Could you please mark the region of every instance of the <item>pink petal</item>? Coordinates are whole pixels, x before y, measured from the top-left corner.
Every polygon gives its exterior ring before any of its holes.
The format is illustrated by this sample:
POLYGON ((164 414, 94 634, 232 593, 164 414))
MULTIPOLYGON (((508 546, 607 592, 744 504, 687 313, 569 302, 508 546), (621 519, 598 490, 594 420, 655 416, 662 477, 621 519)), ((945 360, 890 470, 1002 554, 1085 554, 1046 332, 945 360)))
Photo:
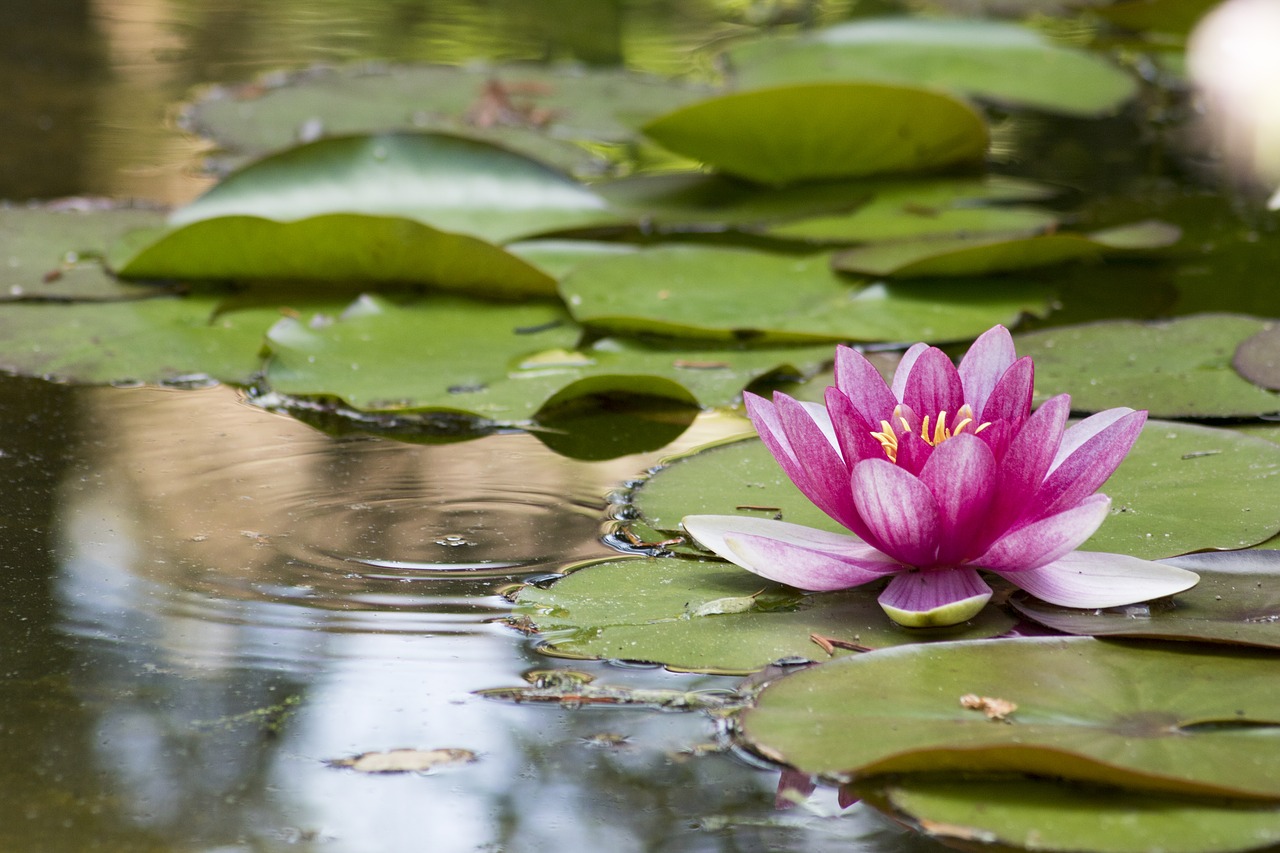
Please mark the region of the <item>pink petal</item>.
POLYGON ((811 501, 831 517, 858 533, 862 533, 848 483, 848 469, 834 442, 834 434, 830 437, 814 420, 808 407, 783 394, 775 394, 775 406, 789 445, 795 456, 797 466, 804 471, 805 483, 793 477, 793 481, 811 501))
POLYGON ((981 556, 972 561, 973 565, 997 571, 1017 572, 1042 566, 1064 557, 1085 542, 1105 520, 1109 511, 1110 499, 1098 493, 1087 498, 1075 507, 1024 526, 1002 536, 981 556))
POLYGON ((941 564, 957 564, 978 554, 974 533, 981 528, 981 522, 995 494, 996 462, 992 452, 979 437, 961 433, 936 447, 920 475, 920 479, 931 491, 940 509, 940 548, 936 560, 941 564))
POLYGON ((1200 580, 1197 574, 1165 564, 1143 560, 1130 556, 1098 552, 1076 551, 1045 565, 1024 571, 997 573, 1020 588, 1047 602, 1068 607, 1095 608, 1115 607, 1172 595, 1193 587, 1200 580))
POLYGON ((896 460, 898 467, 913 475, 918 476, 925 466, 934 451, 933 447, 923 440, 917 432, 899 433, 896 460))
POLYGON ((1071 455, 1086 442, 1127 415, 1133 414, 1135 410, 1125 407, 1117 407, 1094 414, 1068 427, 1064 433, 1062 442, 1050 468, 1050 472, 1055 470, 1071 455))
POLYGON ((902 401, 922 417, 930 415, 931 421, 936 421, 940 412, 947 412, 953 416, 964 403, 964 392, 959 374, 951 359, 941 350, 930 347, 921 353, 912 367, 904 392, 902 401))
POLYGON ((981 414, 992 391, 1016 359, 1016 352, 1011 335, 1003 325, 997 325, 983 334, 976 340, 962 359, 958 369, 964 391, 964 399, 976 413, 981 414))
MULTIPOLYGON (((1121 463, 1140 434, 1146 418, 1146 413, 1131 411, 1090 436, 1076 447, 1049 475, 1036 496, 1035 507, 1029 517, 1037 518, 1053 514, 1076 504, 1102 486, 1121 463)), ((1071 434, 1070 428, 1064 438, 1071 434)))
POLYGON ((928 627, 954 625, 969 620, 979 612, 991 597, 993 591, 972 568, 958 568, 930 571, 914 571, 897 574, 878 598, 882 608, 894 621, 909 627, 928 627))
POLYGON ((928 487, 917 478, 887 460, 869 459, 856 464, 852 474, 853 498, 858 512, 872 534, 867 540, 902 563, 914 566, 930 566, 934 564, 940 532, 940 513, 937 503, 928 487))
POLYGON ((846 346, 839 346, 836 351, 835 362, 835 385, 847 398, 865 422, 877 427, 880 420, 889 418, 897 401, 879 371, 860 353, 846 346))
POLYGON ((844 589, 866 583, 902 569, 901 565, 855 537, 778 521, 737 516, 697 515, 683 518, 682 527, 701 545, 727 560, 762 577, 806 590, 821 591, 844 589))
POLYGON ((1013 437, 1003 458, 996 454, 999 464, 997 495, 990 514, 983 527, 983 534, 990 543, 1004 533, 1028 511, 1060 443, 1070 404, 1067 395, 1060 395, 1047 401, 1031 415, 1020 431, 1013 437))
MULTIPOLYGON (((1006 442, 1019 431, 1030 415, 1033 395, 1034 365, 1030 357, 1025 357, 1015 362, 1001 377, 981 408, 972 404, 978 424, 989 422, 993 424, 1008 423, 1012 427, 1005 438, 1006 442)), ((1004 454, 1004 446, 993 446, 998 459, 1004 454)))
POLYGON ((921 354, 929 349, 928 344, 918 343, 911 346, 903 355, 895 371, 891 386, 891 391, 895 399, 899 402, 903 401, 905 391, 909 377, 915 363, 921 354))
POLYGON ((834 450, 838 453, 840 448, 832 418, 824 405, 806 401, 798 401, 822 432, 834 450))
POLYGON ((880 430, 879 423, 871 424, 865 423, 845 394, 835 387, 828 387, 825 392, 826 406, 847 468, 851 469, 854 464, 864 458, 878 458, 885 455, 884 449, 878 440, 872 437, 872 433, 880 430))

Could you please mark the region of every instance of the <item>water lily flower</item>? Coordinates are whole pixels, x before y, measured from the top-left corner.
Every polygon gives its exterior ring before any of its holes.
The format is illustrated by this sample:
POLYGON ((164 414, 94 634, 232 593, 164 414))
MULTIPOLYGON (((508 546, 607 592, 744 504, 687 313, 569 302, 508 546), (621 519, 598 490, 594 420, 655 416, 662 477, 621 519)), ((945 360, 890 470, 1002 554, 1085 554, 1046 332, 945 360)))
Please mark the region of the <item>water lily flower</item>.
POLYGON ((698 542, 721 557, 763 577, 813 592, 843 589, 890 577, 878 601, 892 620, 913 627, 959 624, 977 614, 993 594, 978 570, 992 572, 1046 602, 1072 607, 1105 609, 1183 592, 1199 580, 1192 572, 1130 556, 1077 550, 1107 518, 1111 499, 1095 492, 1123 460, 1140 433, 1147 413, 1126 408, 1107 409, 1068 427, 1069 395, 1054 396, 1032 412, 1034 368, 1030 357, 1017 358, 1010 332, 998 325, 978 338, 957 367, 943 351, 918 343, 905 352, 890 385, 855 349, 837 348, 834 385, 826 390, 825 407, 776 393, 772 402, 748 393, 745 406, 761 438, 799 490, 851 533, 839 534, 780 521, 734 516, 687 516, 682 526, 698 542))

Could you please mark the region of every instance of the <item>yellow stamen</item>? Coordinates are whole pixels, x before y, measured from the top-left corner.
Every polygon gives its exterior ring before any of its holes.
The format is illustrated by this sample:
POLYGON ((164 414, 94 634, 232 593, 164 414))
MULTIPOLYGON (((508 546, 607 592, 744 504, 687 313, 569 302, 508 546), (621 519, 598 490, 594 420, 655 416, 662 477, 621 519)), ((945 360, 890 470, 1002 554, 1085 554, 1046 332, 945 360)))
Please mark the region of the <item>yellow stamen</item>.
MULTIPOLYGON (((955 426, 948 428, 948 412, 944 411, 938 413, 936 422, 930 430, 932 416, 926 415, 921 422, 920 437, 926 444, 934 447, 962 432, 974 423, 973 411, 968 404, 963 404, 955 414, 955 426)), ((870 433, 882 446, 888 459, 896 465, 899 446, 898 433, 890 420, 881 420, 880 431, 870 433)), ((904 434, 912 432, 910 425, 901 412, 901 407, 895 407, 892 417, 898 421, 904 434)), ((984 422, 971 430, 975 435, 990 426, 990 422, 984 422)))

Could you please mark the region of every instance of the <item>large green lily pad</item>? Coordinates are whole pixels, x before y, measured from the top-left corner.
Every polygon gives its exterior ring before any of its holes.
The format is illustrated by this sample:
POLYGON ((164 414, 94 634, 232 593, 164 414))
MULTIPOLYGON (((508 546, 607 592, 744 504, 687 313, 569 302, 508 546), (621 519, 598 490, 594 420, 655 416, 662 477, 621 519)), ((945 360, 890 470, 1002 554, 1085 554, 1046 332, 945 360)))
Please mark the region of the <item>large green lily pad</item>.
POLYGON ((295 397, 339 398, 358 410, 376 412, 441 411, 506 423, 527 423, 543 406, 556 407, 578 396, 611 393, 653 397, 706 406, 727 405, 752 381, 775 372, 803 377, 813 374, 831 356, 828 347, 737 349, 727 347, 673 349, 605 338, 577 350, 581 330, 556 303, 500 304, 440 296, 398 305, 377 297, 363 297, 336 320, 299 318, 280 321, 267 336, 272 354, 265 380, 276 392, 295 397))
POLYGON ((673 669, 735 673, 754 671, 783 658, 826 660, 831 656, 811 638, 811 634, 860 647, 881 647, 909 643, 991 637, 1007 631, 1014 622, 1001 611, 990 607, 969 623, 945 629, 907 629, 888 621, 875 599, 878 591, 865 588, 837 593, 807 595, 762 579, 728 563, 670 558, 636 558, 587 563, 546 589, 531 585, 519 590, 516 612, 529 617, 546 639, 548 652, 569 656, 659 662, 673 669))
POLYGON ((1280 841, 1280 809, 1273 805, 1194 799, 1071 784, 1037 778, 955 780, 909 776, 862 790, 866 801, 943 843, 968 848, 976 843, 994 849, 1105 853, 1229 853, 1269 847, 1280 841))
POLYGON ((1280 411, 1280 395, 1259 387, 1240 376, 1232 367, 1232 357, 1241 343, 1265 328, 1267 322, 1251 317, 1208 314, 1159 323, 1111 321, 1032 332, 1017 337, 1018 352, 1035 357, 1037 393, 1043 396, 1070 392, 1074 410, 1095 411, 1122 405, 1148 410, 1155 417, 1247 417, 1280 411))
POLYGON ((1201 576, 1198 585, 1156 606, 1139 605, 1103 610, 1079 610, 1054 606, 1017 593, 1011 600, 1019 612, 1035 621, 1064 633, 1095 636, 1115 636, 1232 643, 1280 649, 1280 550, 1197 553, 1167 560, 1170 564, 1195 571, 1201 576))
POLYGON ((610 69, 529 65, 429 66, 309 70, 247 87, 210 89, 185 110, 184 123, 194 131, 217 141, 222 148, 257 156, 292 145, 306 129, 332 135, 378 132, 390 129, 443 131, 484 139, 580 174, 597 174, 609 164, 600 154, 599 144, 621 145, 635 139, 637 125, 643 120, 709 94, 709 87, 610 69))
MULTIPOLYGON (((1167 422, 1149 422, 1126 460, 1100 490, 1112 498, 1112 514, 1083 549, 1128 554, 1152 560, 1209 548, 1235 549, 1264 542, 1280 529, 1280 447, 1265 440, 1221 429, 1167 422)), ((810 503, 788 479, 760 441, 750 440, 707 448, 678 459, 657 471, 637 489, 633 500, 644 521, 657 530, 677 533, 682 516, 696 514, 741 514, 780 518, 790 522, 843 533, 843 529, 810 503)))
POLYGON ((1034 638, 903 646, 844 659, 789 676, 767 686, 739 720, 740 739, 759 753, 808 773, 853 780, 889 773, 990 772, 1022 773, 1147 790, 1280 800, 1280 779, 1273 770, 1280 757, 1280 692, 1273 690, 1274 654, 1228 647, 1180 644, 1122 645, 1086 638, 1034 638))
POLYGON ((876 83, 826 83, 770 88, 725 95, 680 108, 645 124, 642 131, 668 149, 709 165, 722 172, 770 185, 784 185, 799 181, 932 170, 980 163, 987 147, 987 130, 981 117, 963 101, 930 90, 876 83))
POLYGON ((1009 23, 954 19, 887 18, 857 21, 808 33, 793 39, 770 38, 734 49, 729 55, 737 84, 746 87, 820 81, 870 80, 901 83, 958 92, 1006 104, 1082 116, 1097 116, 1113 112, 1136 94, 1136 84, 1132 77, 1100 56, 1054 43, 1037 31, 1009 23))
POLYGON ((1165 248, 1178 240, 1179 229, 1164 223, 1148 222, 1092 234, 1060 233, 1027 236, 1003 235, 918 239, 860 247, 842 252, 833 259, 834 268, 852 273, 903 278, 986 275, 1050 266, 1070 261, 1098 260, 1104 257, 1165 248))
POLYGON ((1250 382, 1273 391, 1280 390, 1280 324, 1269 323, 1266 327, 1241 343, 1234 354, 1232 364, 1236 371, 1250 382))
POLYGON ((1047 287, 996 281, 888 284, 843 277, 831 270, 829 254, 789 255, 742 249, 699 246, 666 246, 579 265, 560 282, 561 294, 579 322, 613 332, 644 333, 723 340, 798 341, 893 341, 923 339, 942 341, 972 338, 996 323, 1015 323, 1025 313, 1046 314, 1053 294, 1047 287))

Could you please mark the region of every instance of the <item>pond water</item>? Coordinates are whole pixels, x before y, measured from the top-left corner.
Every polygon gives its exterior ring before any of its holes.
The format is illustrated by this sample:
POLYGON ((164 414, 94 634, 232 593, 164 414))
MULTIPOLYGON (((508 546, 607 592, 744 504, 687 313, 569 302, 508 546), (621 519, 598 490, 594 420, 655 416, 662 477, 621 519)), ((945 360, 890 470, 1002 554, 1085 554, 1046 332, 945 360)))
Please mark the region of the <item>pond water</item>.
MULTIPOLYGON (((706 415, 673 446, 602 462, 570 461, 524 433, 425 447, 363 436, 334 437, 249 404, 233 389, 80 388, 0 377, 3 614, 0 624, 0 849, 19 851, 234 851, 851 850, 934 849, 859 807, 841 811, 831 791, 819 791, 803 808, 775 809, 777 774, 715 749, 717 724, 705 715, 513 705, 474 696, 476 689, 522 685, 529 670, 574 667, 612 685, 690 690, 732 688, 735 679, 546 658, 531 639, 499 621, 510 609, 501 586, 611 552, 603 543, 610 491, 672 452, 741 427, 706 415), (366 775, 328 765, 331 760, 391 748, 469 749, 478 760, 427 775, 366 775)), ((0 197, 21 200, 87 193, 180 204, 208 183, 195 167, 202 144, 165 124, 166 111, 198 82, 244 80, 269 68, 361 59, 454 61, 472 58, 570 58, 671 72, 696 70, 684 50, 739 26, 757 4, 698 2, 347 2, 259 4, 229 0, 33 0, 0 5, 0 88, 19 93, 0 119, 0 197)), ((793 15, 839 16, 847 4, 795 3, 775 7, 793 15)))

